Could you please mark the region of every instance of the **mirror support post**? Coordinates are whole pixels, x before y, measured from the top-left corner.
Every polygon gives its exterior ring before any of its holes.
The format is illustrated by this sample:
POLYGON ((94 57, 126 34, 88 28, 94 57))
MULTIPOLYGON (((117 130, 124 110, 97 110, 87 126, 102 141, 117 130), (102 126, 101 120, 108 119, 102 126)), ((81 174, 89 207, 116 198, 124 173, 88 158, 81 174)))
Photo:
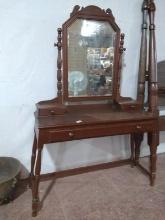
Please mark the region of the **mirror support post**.
POLYGON ((121 74, 122 62, 122 58, 123 52, 127 49, 125 48, 124 47, 124 40, 125 34, 123 33, 121 33, 120 38, 119 52, 118 65, 119 67, 118 72, 119 70, 118 75, 117 84, 115 97, 115 101, 119 102, 117 101, 119 101, 121 96, 120 95, 120 82, 121 74))
POLYGON ((149 0, 149 4, 148 8, 149 12, 149 19, 150 23, 149 28, 149 68, 148 66, 149 71, 149 75, 148 90, 149 112, 150 111, 154 114, 158 114, 158 107, 157 109, 158 103, 158 94, 157 96, 158 91, 157 74, 157 65, 156 50, 155 31, 155 26, 154 21, 156 8, 155 4, 153 0, 149 0))
POLYGON ((58 42, 53 45, 56 46, 58 49, 57 65, 57 95, 59 103, 63 104, 62 103, 62 81, 61 83, 62 79, 61 69, 62 63, 61 54, 62 42, 61 44, 62 36, 62 30, 63 29, 59 28, 56 30, 58 31, 58 35, 57 40, 58 38, 58 42))
POLYGON ((148 5, 147 1, 149 0, 144 0, 142 7, 143 18, 142 29, 141 45, 140 52, 139 68, 138 81, 137 102, 138 101, 141 106, 142 109, 143 107, 144 102, 145 86, 145 81, 146 75, 147 69, 146 71, 147 61, 147 34, 148 24, 147 20, 148 16, 148 5))

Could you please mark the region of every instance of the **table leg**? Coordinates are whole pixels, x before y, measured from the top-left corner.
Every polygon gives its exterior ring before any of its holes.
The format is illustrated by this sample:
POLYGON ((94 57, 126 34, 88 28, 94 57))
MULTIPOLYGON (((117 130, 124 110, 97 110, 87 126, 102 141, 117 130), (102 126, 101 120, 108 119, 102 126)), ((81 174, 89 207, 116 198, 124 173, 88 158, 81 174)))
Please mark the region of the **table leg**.
POLYGON ((34 169, 36 158, 37 143, 36 134, 34 134, 34 138, 32 150, 31 163, 31 169, 29 181, 29 187, 31 188, 32 187, 32 183, 34 178, 34 169))
POLYGON ((154 132, 152 133, 148 133, 148 142, 150 149, 150 185, 153 186, 155 182, 156 174, 156 168, 157 152, 157 147, 159 144, 159 132, 154 132))
POLYGON ((43 144, 42 146, 38 146, 36 161, 35 171, 33 184, 32 185, 32 198, 33 196, 32 203, 32 215, 34 218, 37 214, 39 206, 39 194, 38 192, 40 179, 41 163, 41 158, 42 154, 43 144))
POLYGON ((135 165, 138 165, 139 163, 140 151, 141 143, 143 140, 143 133, 134 133, 134 137, 135 149, 135 165))

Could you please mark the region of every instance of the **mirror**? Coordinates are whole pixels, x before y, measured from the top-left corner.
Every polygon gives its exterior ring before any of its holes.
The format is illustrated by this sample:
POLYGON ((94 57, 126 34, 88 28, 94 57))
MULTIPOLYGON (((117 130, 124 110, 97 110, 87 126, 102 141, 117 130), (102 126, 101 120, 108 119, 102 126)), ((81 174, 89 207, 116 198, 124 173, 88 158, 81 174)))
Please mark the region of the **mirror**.
POLYGON ((108 21, 100 21, 88 19, 83 19, 79 18, 74 21, 67 29, 67 46, 68 68, 68 97, 80 97, 103 96, 112 96, 113 86, 114 53, 116 40, 116 33, 108 21))

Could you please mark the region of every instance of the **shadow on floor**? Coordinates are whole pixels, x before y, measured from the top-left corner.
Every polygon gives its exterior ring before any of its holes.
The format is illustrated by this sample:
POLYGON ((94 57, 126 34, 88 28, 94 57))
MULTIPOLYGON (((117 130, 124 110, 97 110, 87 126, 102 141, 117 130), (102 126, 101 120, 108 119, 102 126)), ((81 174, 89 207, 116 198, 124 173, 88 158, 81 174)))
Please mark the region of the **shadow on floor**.
POLYGON ((40 210, 42 208, 45 200, 50 193, 56 181, 56 179, 54 179, 51 181, 50 182, 46 190, 45 191, 45 192, 40 202, 40 210))

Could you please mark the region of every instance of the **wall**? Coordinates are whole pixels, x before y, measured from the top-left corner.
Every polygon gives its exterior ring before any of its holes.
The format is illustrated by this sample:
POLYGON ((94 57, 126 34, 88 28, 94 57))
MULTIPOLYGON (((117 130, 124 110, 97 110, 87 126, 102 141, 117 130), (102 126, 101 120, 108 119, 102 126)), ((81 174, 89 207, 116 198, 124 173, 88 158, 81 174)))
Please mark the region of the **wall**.
MULTIPOLYGON (((33 140, 33 134, 34 118, 33 113, 35 109, 35 103, 41 100, 50 99, 56 96, 56 62, 57 52, 53 45, 57 37, 57 33, 56 29, 67 19, 74 5, 77 4, 84 6, 92 4, 98 5, 102 8, 111 8, 118 24, 125 35, 125 46, 127 50, 124 56, 123 74, 122 81, 122 95, 136 97, 136 88, 141 30, 140 32, 141 20, 141 5, 142 1, 138 0, 130 1, 132 0, 82 0, 62 0, 58 2, 53 0, 28 0, 10 0, 0 0, 0 126, 0 155, 5 156, 13 156, 20 160, 28 171, 30 167, 31 148, 33 140)), ((126 158, 130 155, 129 136, 112 137, 98 138, 50 145, 45 147, 44 150, 42 173, 84 165, 126 158)), ((158 8, 156 17, 157 31, 158 60, 165 59, 164 26, 165 13, 164 15, 165 2, 161 0, 155 0, 158 8)), ((146 141, 144 141, 143 155, 148 154, 148 147, 146 147, 146 141)), ((159 148, 159 152, 165 152, 165 145, 161 144, 159 148)), ((161 140, 165 142, 161 134, 161 140)))

